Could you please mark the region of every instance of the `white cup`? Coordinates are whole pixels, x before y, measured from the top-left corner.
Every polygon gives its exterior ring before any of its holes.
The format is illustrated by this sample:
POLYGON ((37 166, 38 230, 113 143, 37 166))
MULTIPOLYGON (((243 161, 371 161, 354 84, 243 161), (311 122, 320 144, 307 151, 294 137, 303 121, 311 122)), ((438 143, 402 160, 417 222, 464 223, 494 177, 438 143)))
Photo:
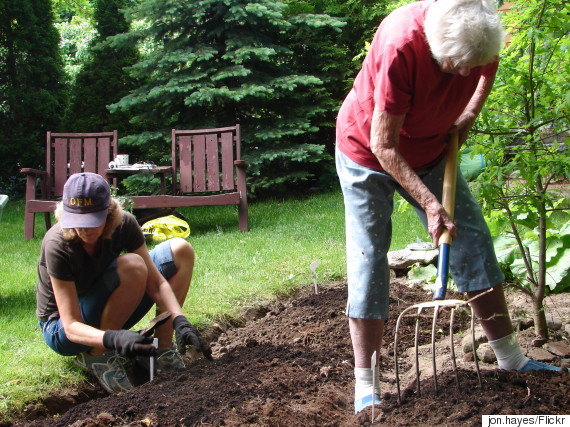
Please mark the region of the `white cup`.
POLYGON ((115 164, 117 167, 129 165, 129 155, 127 154, 118 154, 115 159, 115 164))

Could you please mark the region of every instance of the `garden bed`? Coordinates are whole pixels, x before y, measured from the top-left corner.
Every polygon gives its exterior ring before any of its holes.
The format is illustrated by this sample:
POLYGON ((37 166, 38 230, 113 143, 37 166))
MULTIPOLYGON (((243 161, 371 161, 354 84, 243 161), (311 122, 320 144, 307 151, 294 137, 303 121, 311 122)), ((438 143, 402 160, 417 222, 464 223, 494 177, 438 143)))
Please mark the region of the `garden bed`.
MULTIPOLYGON (((180 373, 157 376, 153 382, 138 386, 130 392, 116 396, 105 396, 98 387, 89 386, 72 394, 55 395, 41 404, 30 404, 16 425, 37 426, 237 426, 346 426, 367 425, 371 410, 353 415, 353 375, 352 352, 344 310, 347 285, 340 283, 322 286, 317 296, 310 286, 292 298, 249 309, 241 320, 230 325, 219 325, 206 332, 213 340, 214 363, 199 357, 188 363, 187 369, 180 373), (87 396, 91 397, 87 402, 79 403, 87 396)), ((465 361, 460 344, 456 345, 461 390, 455 386, 455 378, 448 366, 449 356, 444 343, 439 356, 439 393, 434 395, 431 370, 422 371, 421 396, 416 393, 409 357, 401 361, 404 401, 398 404, 394 378, 393 347, 395 316, 408 305, 430 299, 425 291, 407 286, 403 279, 395 279, 391 293, 392 318, 386 328, 385 344, 381 357, 383 403, 375 412, 379 422, 392 426, 431 425, 481 425, 482 414, 570 414, 570 377, 568 373, 539 372, 523 373, 498 371, 494 365, 482 364, 482 388, 478 382, 473 362, 465 361)), ((403 324, 401 353, 413 345, 413 318, 403 324)), ((459 316, 456 341, 461 341, 461 331, 468 327, 468 316, 459 316)), ((421 344, 427 343, 431 335, 430 325, 421 328, 421 344)))

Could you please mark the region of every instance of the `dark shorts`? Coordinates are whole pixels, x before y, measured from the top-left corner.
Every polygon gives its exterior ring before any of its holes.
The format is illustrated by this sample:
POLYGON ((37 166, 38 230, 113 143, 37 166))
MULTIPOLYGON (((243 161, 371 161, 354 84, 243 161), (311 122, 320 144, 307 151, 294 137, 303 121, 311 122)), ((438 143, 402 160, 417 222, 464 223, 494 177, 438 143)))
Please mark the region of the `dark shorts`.
MULTIPOLYGON (((99 327, 102 310, 113 291, 119 286, 119 278, 117 272, 117 261, 115 260, 108 267, 88 293, 79 297, 80 310, 85 324, 95 327, 99 327)), ((51 318, 44 322, 39 322, 41 330, 47 345, 60 355, 70 356, 87 351, 92 347, 72 342, 67 338, 60 318, 51 318)), ((150 253, 151 259, 161 274, 168 280, 177 272, 169 241, 165 241, 156 246, 150 253)), ((137 308, 125 324, 123 329, 129 329, 141 320, 156 303, 146 294, 137 308)))

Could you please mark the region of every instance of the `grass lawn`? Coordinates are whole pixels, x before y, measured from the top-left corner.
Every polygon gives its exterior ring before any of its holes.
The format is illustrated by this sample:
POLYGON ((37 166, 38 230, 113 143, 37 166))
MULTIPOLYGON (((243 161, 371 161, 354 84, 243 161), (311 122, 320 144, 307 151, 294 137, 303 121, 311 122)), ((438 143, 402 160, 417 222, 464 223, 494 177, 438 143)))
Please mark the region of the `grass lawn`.
MULTIPOLYGON (((250 233, 239 233, 237 223, 237 208, 225 206, 217 207, 184 208, 179 210, 189 219, 191 234, 188 239, 194 247, 197 257, 193 281, 184 309, 190 321, 199 327, 234 316, 244 307, 252 305, 261 300, 274 298, 301 286, 313 286, 314 282, 310 264, 318 260, 317 275, 319 283, 344 280, 346 274, 343 201, 339 190, 302 199, 264 201, 249 204, 250 233)), ((10 201, 4 210, 0 226, 0 319, 2 326, 0 337, 0 420, 8 417, 11 411, 20 408, 28 401, 41 398, 55 388, 71 387, 84 378, 82 373, 71 364, 71 359, 57 355, 44 344, 35 315, 36 264, 45 227, 39 214, 36 224, 36 238, 27 241, 23 239, 24 201, 10 201)), ((425 242, 428 237, 412 209, 394 215, 392 250, 400 249, 419 239, 425 242)))

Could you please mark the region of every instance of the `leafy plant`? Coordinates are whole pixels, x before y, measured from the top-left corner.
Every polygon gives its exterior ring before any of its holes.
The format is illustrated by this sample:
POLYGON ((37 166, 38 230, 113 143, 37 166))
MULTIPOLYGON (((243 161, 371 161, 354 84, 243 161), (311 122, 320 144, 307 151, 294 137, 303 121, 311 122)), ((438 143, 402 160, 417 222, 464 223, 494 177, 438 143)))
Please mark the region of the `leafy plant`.
POLYGON ((86 132, 116 130, 121 136, 133 130, 133 126, 129 124, 130 115, 120 112, 110 112, 107 106, 117 101, 137 87, 139 82, 129 76, 125 69, 136 63, 139 58, 137 49, 133 46, 116 47, 109 44, 107 38, 122 32, 128 31, 129 27, 122 10, 129 4, 128 0, 95 0, 94 5, 94 21, 96 34, 90 43, 71 91, 70 101, 63 122, 63 127, 78 132, 86 132))
POLYGON ((435 283, 437 275, 437 268, 432 264, 427 265, 423 265, 419 263, 415 263, 410 269, 408 273, 408 280, 413 281, 417 281, 431 285, 435 283))
MULTIPOLYGON (((161 182, 159 178, 155 177, 151 174, 142 172, 131 176, 121 181, 121 185, 127 195, 134 195, 138 196, 143 195, 156 195, 160 193, 160 188, 161 182)), ((171 179, 169 176, 166 180, 170 183, 171 179)))
POLYGON ((552 183, 567 179, 570 174, 570 160, 567 148, 570 98, 570 57, 570 21, 566 18, 570 12, 570 7, 566 1, 529 0, 528 2, 515 2, 504 18, 510 38, 507 46, 501 56, 495 87, 477 124, 476 149, 485 155, 488 165, 478 180, 478 193, 487 211, 499 211, 511 234, 507 236, 501 236, 503 248, 499 248, 518 283, 518 287, 532 297, 535 332, 539 338, 548 339, 543 300, 547 289, 558 290, 565 280, 555 281, 554 264, 564 270, 562 259, 566 253, 568 226, 563 226, 557 232, 552 213, 568 207, 560 204, 560 194, 552 191, 552 183))
MULTIPOLYGON (((532 296, 531 290, 523 285, 527 280, 528 274, 526 262, 531 261, 533 271, 539 271, 540 250, 541 250, 539 238, 540 234, 538 228, 531 229, 527 227, 528 231, 524 235, 521 243, 526 252, 524 258, 521 252, 521 248, 514 235, 510 234, 501 235, 495 238, 494 243, 496 254, 510 280, 524 292, 532 296)), ((546 251, 545 255, 546 273, 545 279, 546 293, 567 291, 570 287, 570 221, 565 223, 558 229, 548 229, 546 235, 546 251)))
POLYGON ((118 200, 124 210, 133 213, 134 203, 132 199, 125 195, 119 195, 118 192, 119 194, 117 187, 113 186, 111 188, 111 196, 116 199, 118 200))

